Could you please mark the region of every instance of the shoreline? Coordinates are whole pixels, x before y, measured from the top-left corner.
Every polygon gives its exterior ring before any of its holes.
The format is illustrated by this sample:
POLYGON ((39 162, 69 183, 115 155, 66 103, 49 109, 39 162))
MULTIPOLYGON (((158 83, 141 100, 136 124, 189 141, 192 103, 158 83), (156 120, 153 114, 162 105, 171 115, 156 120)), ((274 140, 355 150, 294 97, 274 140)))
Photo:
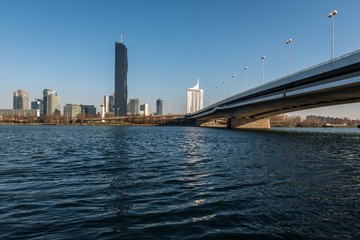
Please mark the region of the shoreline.
MULTIPOLYGON (((8 123, 0 122, 0 126, 3 125, 9 126, 14 125, 18 126, 21 125, 28 125, 37 126, 41 125, 50 126, 191 126, 193 125, 171 124, 141 124, 125 123, 121 124, 117 123, 112 123, 106 124, 102 123, 96 124, 92 123, 88 124, 79 124, 49 123, 8 123)), ((319 126, 321 127, 316 126, 310 127, 290 127, 286 126, 282 127, 276 126, 272 126, 269 128, 359 128, 356 126, 345 126, 339 127, 319 126)), ((215 125, 211 126, 206 126, 206 128, 226 128, 226 126, 224 125, 215 125)))

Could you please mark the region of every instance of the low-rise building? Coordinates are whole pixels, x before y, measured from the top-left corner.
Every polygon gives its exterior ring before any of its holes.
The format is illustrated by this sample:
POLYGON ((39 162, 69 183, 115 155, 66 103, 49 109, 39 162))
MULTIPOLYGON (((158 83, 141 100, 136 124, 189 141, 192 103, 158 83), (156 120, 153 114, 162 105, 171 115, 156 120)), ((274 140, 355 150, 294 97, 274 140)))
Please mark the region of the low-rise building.
POLYGON ((79 104, 66 104, 64 107, 64 116, 65 116, 72 119, 73 118, 77 118, 78 116, 81 112, 81 105, 79 104))
POLYGON ((7 116, 16 116, 16 115, 24 117, 30 116, 34 116, 39 117, 40 115, 40 110, 36 109, 0 109, 0 115, 4 117, 7 116))
POLYGON ((96 115, 96 109, 94 105, 81 105, 81 112, 87 115, 96 115))

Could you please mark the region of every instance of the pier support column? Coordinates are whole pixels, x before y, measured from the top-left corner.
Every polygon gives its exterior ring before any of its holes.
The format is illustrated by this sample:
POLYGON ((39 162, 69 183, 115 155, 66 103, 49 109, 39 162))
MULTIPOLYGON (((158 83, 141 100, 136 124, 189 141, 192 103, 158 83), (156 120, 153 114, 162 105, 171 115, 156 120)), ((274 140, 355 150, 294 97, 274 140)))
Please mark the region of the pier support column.
POLYGON ((269 118, 257 119, 238 118, 229 118, 228 121, 228 128, 232 128, 236 129, 241 128, 247 129, 245 128, 254 129, 269 129, 270 127, 270 123, 269 118))

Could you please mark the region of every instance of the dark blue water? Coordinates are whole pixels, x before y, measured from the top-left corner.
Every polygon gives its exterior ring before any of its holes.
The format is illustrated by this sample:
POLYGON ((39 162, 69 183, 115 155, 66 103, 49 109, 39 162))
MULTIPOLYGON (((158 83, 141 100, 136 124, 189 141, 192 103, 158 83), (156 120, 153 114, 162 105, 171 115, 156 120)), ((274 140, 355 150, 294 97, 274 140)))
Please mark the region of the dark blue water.
POLYGON ((0 239, 353 239, 360 238, 360 129, 296 129, 261 131, 242 131, 186 127, 131 127, 59 126, 0 126, 0 239))

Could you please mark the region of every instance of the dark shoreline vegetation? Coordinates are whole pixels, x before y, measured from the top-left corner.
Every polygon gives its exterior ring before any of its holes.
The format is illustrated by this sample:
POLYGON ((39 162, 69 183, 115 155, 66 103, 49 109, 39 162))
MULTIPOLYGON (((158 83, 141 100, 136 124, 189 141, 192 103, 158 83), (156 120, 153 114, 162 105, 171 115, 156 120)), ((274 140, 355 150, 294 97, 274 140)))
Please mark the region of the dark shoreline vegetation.
MULTIPOLYGON (((80 114, 77 118, 71 118, 57 114, 51 115, 43 115, 39 118, 32 116, 27 116, 25 117, 16 115, 4 116, 0 116, 0 125, 63 125, 96 126, 195 126, 195 122, 191 120, 188 120, 182 115, 143 116, 131 115, 124 117, 117 118, 113 116, 106 116, 104 120, 98 115, 88 116, 80 114)), ((351 120, 348 118, 338 118, 315 116, 307 116, 306 120, 298 116, 277 115, 270 117, 270 123, 271 127, 307 127, 311 128, 326 127, 349 128, 355 128, 359 126, 360 120, 351 120)), ((205 125, 207 127, 226 127, 227 118, 214 120, 205 125)))

